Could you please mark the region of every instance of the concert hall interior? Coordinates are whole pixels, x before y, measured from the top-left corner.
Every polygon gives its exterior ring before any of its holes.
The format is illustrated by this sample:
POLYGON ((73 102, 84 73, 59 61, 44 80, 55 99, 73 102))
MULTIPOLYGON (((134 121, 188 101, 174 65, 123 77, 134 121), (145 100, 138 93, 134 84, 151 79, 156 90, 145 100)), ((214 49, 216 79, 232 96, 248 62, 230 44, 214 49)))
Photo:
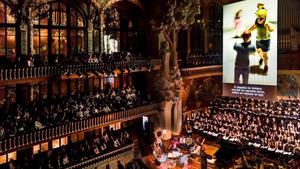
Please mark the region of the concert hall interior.
POLYGON ((0 169, 193 169, 300 169, 300 0, 0 0, 0 169))

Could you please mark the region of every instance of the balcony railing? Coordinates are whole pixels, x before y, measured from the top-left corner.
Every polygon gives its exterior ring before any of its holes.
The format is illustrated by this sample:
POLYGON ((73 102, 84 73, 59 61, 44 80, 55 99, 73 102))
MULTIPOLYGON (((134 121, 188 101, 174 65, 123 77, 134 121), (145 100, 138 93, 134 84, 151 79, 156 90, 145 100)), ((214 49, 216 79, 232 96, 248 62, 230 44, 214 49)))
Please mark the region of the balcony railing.
POLYGON ((88 160, 82 162, 71 166, 66 168, 69 169, 73 169, 90 168, 94 168, 98 166, 100 166, 106 163, 106 161, 110 161, 115 159, 119 159, 121 157, 127 156, 128 154, 132 154, 133 156, 134 150, 134 145, 133 143, 131 144, 116 150, 110 152, 88 160))
POLYGON ((222 65, 222 55, 218 54, 212 54, 208 55, 193 57, 189 57, 186 65, 183 65, 181 66, 187 68, 194 67, 208 66, 215 65, 222 65))
POLYGON ((222 66, 220 65, 215 65, 213 66, 206 66, 194 68, 187 68, 181 69, 181 75, 184 77, 186 77, 198 75, 207 73, 211 74, 216 73, 222 73, 222 66))
POLYGON ((0 154, 5 153, 12 150, 17 149, 35 144, 57 138, 66 136, 75 133, 80 132, 91 129, 107 125, 122 121, 126 121, 157 113, 161 107, 161 103, 152 104, 143 106, 123 111, 102 115, 98 117, 93 117, 83 120, 70 122, 66 124, 62 124, 54 127, 41 129, 42 130, 37 130, 32 132, 23 134, 0 140, 0 154))
POLYGON ((62 74, 66 72, 83 72, 92 71, 109 70, 111 71, 115 69, 120 68, 124 69, 132 66, 139 67, 147 67, 152 66, 161 65, 161 59, 153 59, 151 60, 141 59, 139 60, 135 60, 128 62, 115 62, 111 64, 99 63, 82 64, 76 65, 59 65, 55 66, 33 67, 14 68, 6 69, 0 69, 0 80, 12 80, 30 78, 37 78, 44 77, 57 76, 62 74))

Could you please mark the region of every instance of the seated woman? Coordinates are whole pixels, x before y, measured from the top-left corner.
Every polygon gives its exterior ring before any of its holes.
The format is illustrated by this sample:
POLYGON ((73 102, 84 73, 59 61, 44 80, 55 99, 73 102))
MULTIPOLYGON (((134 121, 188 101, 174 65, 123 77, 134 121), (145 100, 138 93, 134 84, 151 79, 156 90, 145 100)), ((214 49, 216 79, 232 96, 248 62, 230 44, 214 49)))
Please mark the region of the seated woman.
POLYGON ((169 149, 171 152, 174 151, 175 151, 179 152, 180 150, 178 147, 179 142, 178 142, 177 138, 175 138, 172 140, 171 141, 169 149))
POLYGON ((191 149, 191 151, 190 156, 194 158, 200 155, 201 147, 196 141, 194 145, 191 149))
POLYGON ((273 138, 269 140, 268 150, 271 151, 275 151, 276 147, 275 140, 273 138))
POLYGON ((94 154, 96 155, 100 154, 100 152, 97 146, 95 144, 93 147, 94 154))
POLYGON ((179 140, 180 147, 181 146, 185 146, 186 144, 186 137, 183 135, 182 135, 179 140))
POLYGON ((282 140, 278 140, 277 142, 276 140, 276 149, 275 153, 283 153, 284 147, 282 140))
POLYGON ((262 149, 266 150, 268 147, 268 139, 266 137, 262 139, 262 143, 261 148, 262 149))

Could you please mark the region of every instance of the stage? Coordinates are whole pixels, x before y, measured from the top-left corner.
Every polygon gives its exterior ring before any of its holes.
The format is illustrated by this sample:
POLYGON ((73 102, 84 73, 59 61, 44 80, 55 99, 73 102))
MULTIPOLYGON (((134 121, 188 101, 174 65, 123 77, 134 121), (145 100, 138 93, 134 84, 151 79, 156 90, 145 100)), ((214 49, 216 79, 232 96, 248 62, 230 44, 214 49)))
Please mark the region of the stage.
MULTIPOLYGON (((153 155, 149 155, 147 156, 146 156, 141 159, 144 164, 148 167, 152 169, 200 169, 201 167, 201 159, 198 157, 193 158, 189 157, 188 160, 188 165, 186 166, 181 166, 178 164, 178 160, 180 159, 169 159, 164 163, 163 163, 160 165, 159 166, 155 164, 155 159, 153 155)), ((219 149, 219 147, 211 145, 204 144, 205 152, 208 156, 214 157, 214 155, 219 149)), ((208 168, 211 169, 215 168, 215 165, 210 163, 209 159, 208 162, 208 168)))

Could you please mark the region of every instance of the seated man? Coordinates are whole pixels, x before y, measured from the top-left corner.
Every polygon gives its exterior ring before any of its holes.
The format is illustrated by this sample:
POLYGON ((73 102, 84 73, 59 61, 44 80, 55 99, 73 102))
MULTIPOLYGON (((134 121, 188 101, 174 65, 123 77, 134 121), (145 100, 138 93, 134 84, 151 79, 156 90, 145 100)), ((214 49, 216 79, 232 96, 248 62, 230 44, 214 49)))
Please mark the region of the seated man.
POLYGON ((193 138, 190 136, 189 135, 186 139, 186 144, 187 146, 191 146, 193 143, 193 138))
POLYGON ((156 163, 159 164, 165 162, 166 162, 167 158, 167 157, 163 152, 161 148, 159 147, 157 143, 154 143, 153 148, 154 149, 153 153, 156 163))

